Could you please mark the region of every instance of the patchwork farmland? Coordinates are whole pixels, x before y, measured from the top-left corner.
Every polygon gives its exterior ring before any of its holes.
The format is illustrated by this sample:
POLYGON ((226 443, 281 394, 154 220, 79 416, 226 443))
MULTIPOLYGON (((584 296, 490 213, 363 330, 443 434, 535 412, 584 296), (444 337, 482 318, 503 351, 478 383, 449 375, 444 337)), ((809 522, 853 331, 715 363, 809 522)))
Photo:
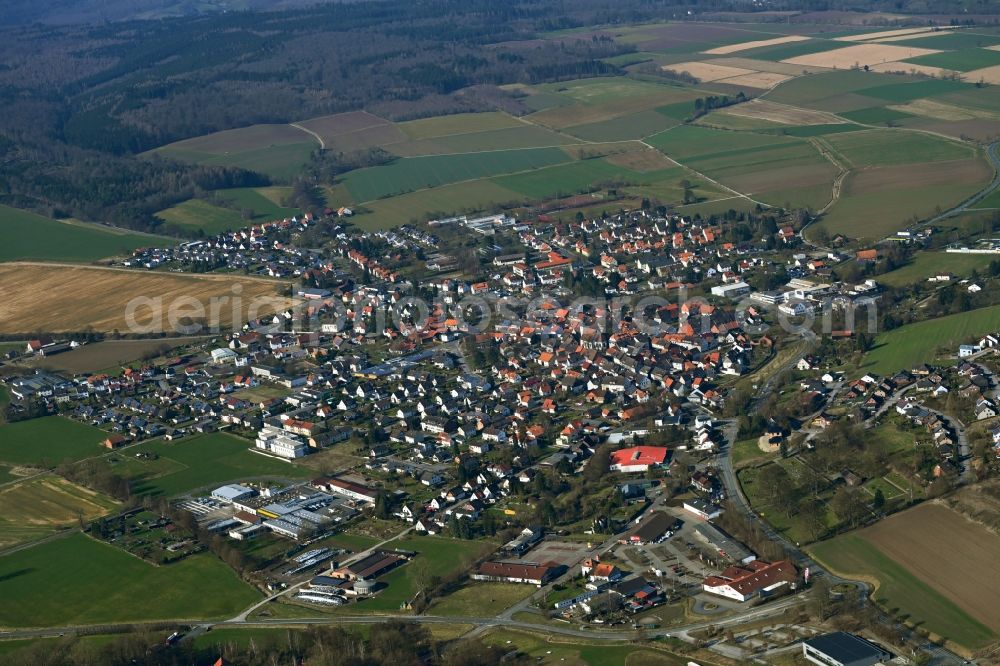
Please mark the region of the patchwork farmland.
MULTIPOLYGON (((694 183, 698 197, 682 211, 749 209, 757 205, 803 207, 825 213, 821 227, 831 234, 875 239, 956 203, 989 180, 991 172, 976 143, 1000 135, 996 90, 975 84, 1000 63, 1000 37, 990 32, 920 28, 839 30, 806 24, 781 25, 664 24, 620 27, 602 33, 635 47, 636 53, 609 59, 625 76, 503 86, 521 110, 453 114, 398 122, 363 110, 300 121, 288 126, 262 125, 185 140, 159 150, 181 158, 247 164, 271 150, 274 168, 281 170, 290 163, 280 154, 310 141, 336 153, 349 154, 379 149, 395 157, 390 163, 344 173, 324 189, 328 207, 350 206, 360 227, 383 228, 431 217, 518 207, 558 197, 611 190, 624 201, 646 196, 666 204, 682 204, 681 179, 694 183), (643 177, 607 153, 609 145, 631 144, 661 151, 669 167, 642 170, 643 177), (699 114, 698 105, 708 98, 737 98, 752 100, 699 114)), ((212 232, 238 225, 241 210, 250 210, 254 220, 289 214, 289 209, 235 201, 230 209, 195 199, 159 214, 178 229, 212 232)), ((540 36, 540 43, 566 38, 558 32, 540 36)))

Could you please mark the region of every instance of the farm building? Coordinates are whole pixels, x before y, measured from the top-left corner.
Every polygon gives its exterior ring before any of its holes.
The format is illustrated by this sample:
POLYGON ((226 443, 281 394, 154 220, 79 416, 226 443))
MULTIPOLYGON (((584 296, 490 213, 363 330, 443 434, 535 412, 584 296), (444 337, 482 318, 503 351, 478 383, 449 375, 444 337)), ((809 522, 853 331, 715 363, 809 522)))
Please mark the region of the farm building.
POLYGON ((405 556, 380 550, 374 552, 358 561, 340 568, 333 572, 334 576, 354 581, 361 579, 374 579, 386 573, 409 560, 405 556))
POLYGON ((111 434, 101 443, 104 447, 110 450, 114 450, 126 446, 130 440, 126 437, 120 434, 111 434))
POLYGON ((556 574, 556 568, 538 564, 503 562, 485 562, 479 568, 476 573, 471 576, 474 580, 513 583, 527 583, 542 586, 556 574))
POLYGON ((806 640, 803 644, 803 657, 810 662, 824 666, 871 666, 889 662, 892 658, 892 654, 877 645, 857 636, 844 632, 835 632, 806 640))

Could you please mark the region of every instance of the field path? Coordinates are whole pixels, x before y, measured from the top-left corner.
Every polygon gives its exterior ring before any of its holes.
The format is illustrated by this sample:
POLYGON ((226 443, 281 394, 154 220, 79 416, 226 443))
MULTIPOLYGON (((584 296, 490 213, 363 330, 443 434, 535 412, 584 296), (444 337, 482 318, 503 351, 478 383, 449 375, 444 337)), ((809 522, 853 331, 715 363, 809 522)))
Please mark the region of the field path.
POLYGON ((685 169, 705 180, 731 193, 736 197, 741 197, 746 199, 751 202, 766 208, 771 208, 771 205, 754 199, 747 194, 738 191, 696 170, 691 167, 680 162, 673 158, 669 155, 659 150, 644 140, 639 140, 640 143, 648 148, 659 152, 676 165, 685 169))
POLYGON ((307 133, 314 137, 320 145, 321 151, 326 149, 325 142, 321 136, 317 133, 297 123, 289 123, 289 127, 290 126, 297 129, 307 133))
POLYGON ((827 212, 839 200, 843 183, 846 178, 851 172, 850 166, 846 166, 840 160, 850 164, 849 160, 845 157, 836 153, 827 142, 818 137, 813 137, 808 140, 818 151, 821 155, 838 169, 838 173, 833 182, 831 200, 821 209, 817 211, 817 215, 821 215, 827 212))

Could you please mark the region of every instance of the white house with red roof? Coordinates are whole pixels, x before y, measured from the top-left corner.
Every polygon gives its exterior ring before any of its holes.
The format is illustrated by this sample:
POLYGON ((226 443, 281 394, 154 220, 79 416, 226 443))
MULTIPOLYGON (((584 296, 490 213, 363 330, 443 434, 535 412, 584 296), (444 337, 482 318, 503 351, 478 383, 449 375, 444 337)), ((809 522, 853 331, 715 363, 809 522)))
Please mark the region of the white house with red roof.
POLYGON ((664 465, 669 455, 669 451, 666 447, 648 446, 636 446, 615 451, 611 455, 611 471, 631 473, 636 472, 645 472, 651 467, 656 467, 664 465))
POLYGON ((746 601, 754 597, 764 595, 797 580, 798 574, 794 565, 788 560, 771 563, 758 560, 739 566, 730 566, 719 574, 707 577, 703 582, 703 589, 707 592, 742 602, 746 601))

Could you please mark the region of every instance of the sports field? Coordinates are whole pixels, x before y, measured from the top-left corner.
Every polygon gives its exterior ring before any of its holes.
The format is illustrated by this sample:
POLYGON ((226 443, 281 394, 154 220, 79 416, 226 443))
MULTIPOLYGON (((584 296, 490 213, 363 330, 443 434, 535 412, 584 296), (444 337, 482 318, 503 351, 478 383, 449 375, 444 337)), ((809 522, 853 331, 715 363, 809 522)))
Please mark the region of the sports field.
POLYGON ((213 321, 212 302, 216 303, 218 325, 228 328, 233 318, 233 302, 212 299, 231 298, 238 293, 243 317, 247 309, 259 300, 262 312, 272 311, 288 303, 283 282, 224 275, 185 275, 173 273, 140 273, 133 270, 27 264, 0 264, 0 290, 6 297, 0 304, 0 333, 17 333, 27 331, 82 331, 89 328, 100 331, 129 331, 128 304, 134 303, 133 317, 138 327, 153 330, 175 330, 181 333, 197 333, 186 328, 188 323, 203 322, 210 327, 213 321), (171 306, 177 326, 171 324, 171 306))
POLYGON ((198 554, 168 566, 156 567, 113 546, 96 541, 82 534, 49 542, 0 558, 0 627, 41 627, 63 625, 79 625, 164 619, 224 618, 231 616, 260 599, 260 594, 238 579, 235 573, 211 554, 198 554))
POLYGON ((29 212, 0 205, 0 235, 3 239, 0 249, 0 261, 25 260, 49 260, 56 261, 89 262, 107 257, 127 255, 139 247, 172 245, 174 241, 161 237, 132 233, 88 223, 58 221, 29 212))
POLYGON ((0 505, 5 509, 0 515, 0 549, 18 543, 41 538, 60 528, 77 526, 79 521, 89 521, 106 514, 116 507, 117 503, 100 494, 69 482, 58 476, 48 474, 34 477, 18 483, 0 487, 0 505))
POLYGON ((156 440, 141 444, 110 463, 113 471, 133 481, 133 494, 172 497, 201 489, 210 490, 227 482, 263 477, 286 479, 308 478, 314 471, 304 467, 251 452, 253 442, 225 433, 213 433, 184 438, 171 442, 156 440), (143 452, 156 454, 157 458, 150 460, 136 459, 132 453, 143 452))
POLYGON ((31 361, 31 366, 72 374, 114 370, 127 363, 148 358, 152 355, 161 355, 177 346, 196 342, 205 338, 189 338, 171 339, 107 340, 88 344, 73 350, 54 356, 31 361))
POLYGON ((954 354, 958 345, 1000 328, 1000 306, 993 306, 935 319, 906 325, 878 336, 873 349, 865 355, 863 363, 865 370, 886 374, 913 367, 922 363, 930 363, 940 354, 954 354))
POLYGON ((42 418, 0 425, 0 461, 20 465, 54 466, 67 460, 77 460, 98 455, 102 452, 99 444, 107 437, 107 433, 97 428, 60 416, 50 416, 42 418))
POLYGON ((424 561, 417 567, 426 567, 429 575, 442 577, 468 567, 476 559, 498 547, 496 543, 484 540, 470 541, 428 536, 412 536, 391 542, 386 545, 387 549, 398 549, 416 552, 417 556, 409 563, 395 570, 381 579, 389 586, 372 599, 364 601, 356 609, 377 612, 387 612, 398 611, 403 603, 411 600, 416 590, 410 570, 419 559, 424 561))
POLYGON ((860 576, 879 584, 873 596, 884 607, 929 631, 969 649, 975 649, 996 638, 1000 623, 995 602, 998 579, 993 573, 1000 538, 942 505, 928 503, 889 517, 872 527, 811 546, 810 553, 839 574, 860 576), (948 566, 942 556, 945 552, 950 561, 960 561, 962 566, 948 566))

